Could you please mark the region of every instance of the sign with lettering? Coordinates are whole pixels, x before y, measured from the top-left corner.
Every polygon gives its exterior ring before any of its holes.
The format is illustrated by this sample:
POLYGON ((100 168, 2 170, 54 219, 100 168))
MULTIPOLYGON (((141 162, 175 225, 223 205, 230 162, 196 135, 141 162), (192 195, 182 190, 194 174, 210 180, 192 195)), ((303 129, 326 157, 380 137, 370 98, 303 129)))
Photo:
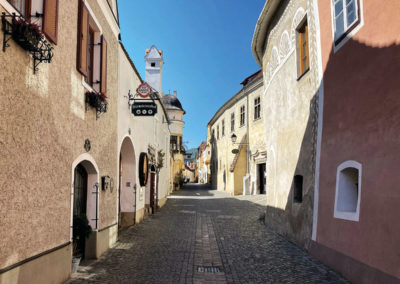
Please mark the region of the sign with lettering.
POLYGON ((132 113, 136 116, 154 116, 157 112, 157 107, 156 103, 152 102, 135 102, 132 106, 132 113))
POLYGON ((137 94, 143 98, 148 98, 146 97, 150 96, 151 92, 151 87, 145 82, 141 84, 140 84, 136 91, 137 91, 137 94))

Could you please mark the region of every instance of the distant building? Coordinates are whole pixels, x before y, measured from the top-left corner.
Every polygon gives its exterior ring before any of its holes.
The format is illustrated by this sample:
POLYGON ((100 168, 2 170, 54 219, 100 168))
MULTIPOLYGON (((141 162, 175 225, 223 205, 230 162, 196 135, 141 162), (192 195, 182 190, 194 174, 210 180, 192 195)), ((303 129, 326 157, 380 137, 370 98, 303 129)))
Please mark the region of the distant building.
POLYGON ((163 52, 159 50, 153 45, 151 48, 146 50, 145 60, 146 72, 145 80, 153 89, 159 93, 162 102, 167 112, 168 116, 170 135, 170 192, 179 184, 179 177, 182 176, 182 172, 184 169, 184 156, 185 150, 182 143, 183 129, 184 122, 183 119, 185 112, 177 96, 177 91, 174 91, 173 94, 164 94, 162 91, 162 70, 164 62, 163 61, 163 52))
MULTIPOLYGON (((263 123, 262 102, 264 102, 263 95, 263 81, 262 72, 258 71, 247 78, 241 83, 243 87, 216 112, 209 122, 207 127, 208 131, 207 136, 208 150, 205 164, 209 164, 210 175, 207 173, 207 180, 211 182, 212 187, 229 192, 233 195, 265 193, 265 184, 263 180, 266 160, 265 153, 265 128, 263 123), (232 142, 232 136, 236 137, 235 145, 232 142), (253 155, 249 150, 254 151, 253 155), (237 152, 233 153, 234 148, 237 152)), ((205 174, 204 168, 202 171, 205 174)))

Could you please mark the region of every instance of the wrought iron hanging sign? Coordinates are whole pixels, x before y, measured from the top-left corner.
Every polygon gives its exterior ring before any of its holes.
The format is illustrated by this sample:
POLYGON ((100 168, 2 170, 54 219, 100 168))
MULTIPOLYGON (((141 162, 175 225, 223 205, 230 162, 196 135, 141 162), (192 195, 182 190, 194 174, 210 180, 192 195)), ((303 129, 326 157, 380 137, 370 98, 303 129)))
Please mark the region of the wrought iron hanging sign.
POLYGON ((145 82, 141 84, 140 84, 136 91, 139 96, 143 98, 146 98, 150 96, 151 92, 151 87, 145 82))
POLYGON ((137 87, 135 94, 132 94, 129 89, 127 98, 128 98, 128 105, 131 109, 132 114, 135 116, 154 116, 157 112, 157 105, 155 101, 160 100, 155 91, 151 87, 150 85, 145 82, 144 82, 137 87))
POLYGON ((154 116, 157 112, 157 107, 156 103, 152 102, 135 102, 132 106, 132 113, 136 116, 154 116))

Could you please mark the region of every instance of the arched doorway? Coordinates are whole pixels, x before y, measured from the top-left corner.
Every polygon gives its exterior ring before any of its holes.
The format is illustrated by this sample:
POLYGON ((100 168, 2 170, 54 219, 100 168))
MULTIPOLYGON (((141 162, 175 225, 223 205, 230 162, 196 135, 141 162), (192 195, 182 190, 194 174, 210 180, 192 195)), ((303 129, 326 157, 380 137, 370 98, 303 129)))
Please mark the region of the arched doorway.
POLYGON ((135 214, 136 212, 136 187, 137 189, 136 180, 136 162, 133 143, 129 137, 125 137, 121 145, 120 151, 119 174, 119 198, 118 213, 119 228, 127 227, 135 224, 136 218, 135 214))
POLYGON ((72 216, 72 231, 73 253, 74 257, 85 257, 85 246, 89 231, 97 229, 98 211, 98 172, 97 167, 91 157, 88 155, 84 157, 81 157, 74 162, 73 167, 73 177, 72 216), (85 157, 89 159, 84 161, 85 157))

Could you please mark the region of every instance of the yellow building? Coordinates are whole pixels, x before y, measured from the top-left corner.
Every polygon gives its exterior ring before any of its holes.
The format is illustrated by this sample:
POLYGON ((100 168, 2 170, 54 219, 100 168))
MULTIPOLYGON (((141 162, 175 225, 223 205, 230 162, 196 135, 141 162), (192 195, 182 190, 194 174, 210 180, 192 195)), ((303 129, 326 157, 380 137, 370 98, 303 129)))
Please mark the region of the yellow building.
POLYGON ((250 194, 265 193, 265 165, 266 161, 265 150, 265 129, 263 121, 261 108, 263 101, 263 88, 262 72, 258 71, 244 80, 241 84, 243 85, 242 89, 223 105, 216 113, 208 124, 207 143, 207 162, 210 172, 210 180, 212 187, 220 190, 229 192, 234 195, 243 194, 250 194))

